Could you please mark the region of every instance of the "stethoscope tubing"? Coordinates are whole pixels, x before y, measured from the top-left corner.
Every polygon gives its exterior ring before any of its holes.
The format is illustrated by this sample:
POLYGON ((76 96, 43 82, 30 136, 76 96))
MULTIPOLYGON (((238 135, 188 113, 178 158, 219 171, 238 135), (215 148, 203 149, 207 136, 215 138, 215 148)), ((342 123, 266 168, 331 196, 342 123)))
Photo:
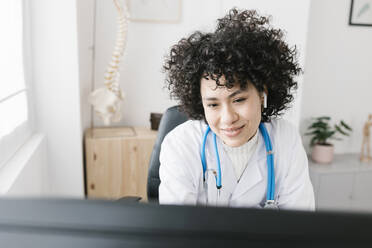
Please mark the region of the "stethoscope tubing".
POLYGON ((203 169, 203 182, 205 182, 205 173, 207 168, 206 166, 205 149, 207 137, 210 131, 211 130, 209 126, 208 125, 204 135, 203 140, 201 151, 201 158, 203 169))
POLYGON ((222 186, 221 181, 222 181, 221 177, 222 177, 221 171, 220 158, 218 151, 217 143, 216 139, 216 135, 217 134, 213 133, 213 137, 214 145, 215 150, 217 159, 217 172, 216 185, 217 189, 220 189, 222 186))
POLYGON ((271 141, 267 131, 263 123, 260 123, 259 128, 264 139, 267 156, 268 175, 267 198, 269 200, 274 200, 275 186, 275 178, 274 165, 274 161, 272 147, 271 141))

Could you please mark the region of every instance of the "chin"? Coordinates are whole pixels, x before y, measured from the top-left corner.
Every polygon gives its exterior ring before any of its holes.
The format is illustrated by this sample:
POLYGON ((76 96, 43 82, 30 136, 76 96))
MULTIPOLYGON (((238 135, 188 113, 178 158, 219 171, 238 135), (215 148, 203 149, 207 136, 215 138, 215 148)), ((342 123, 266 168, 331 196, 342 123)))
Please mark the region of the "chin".
POLYGON ((239 141, 225 140, 224 142, 227 146, 234 147, 238 147, 244 144, 244 142, 239 141))

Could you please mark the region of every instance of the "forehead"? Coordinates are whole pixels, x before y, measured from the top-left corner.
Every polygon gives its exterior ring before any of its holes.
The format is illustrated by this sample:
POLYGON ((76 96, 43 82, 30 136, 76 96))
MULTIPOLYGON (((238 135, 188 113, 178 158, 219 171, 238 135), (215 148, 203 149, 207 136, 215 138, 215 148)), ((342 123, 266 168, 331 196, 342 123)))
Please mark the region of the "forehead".
MULTIPOLYGON (((202 78, 200 84, 200 88, 202 96, 207 96, 211 95, 216 96, 214 95, 219 95, 223 96, 224 95, 228 95, 241 89, 239 84, 237 82, 232 88, 228 88, 224 86, 223 85, 225 80, 222 76, 220 79, 220 84, 222 84, 222 86, 217 86, 216 81, 209 79, 202 78)), ((253 87, 254 88, 252 84, 248 82, 248 83, 247 87, 243 90, 240 91, 242 92, 246 92, 251 91, 253 87)))

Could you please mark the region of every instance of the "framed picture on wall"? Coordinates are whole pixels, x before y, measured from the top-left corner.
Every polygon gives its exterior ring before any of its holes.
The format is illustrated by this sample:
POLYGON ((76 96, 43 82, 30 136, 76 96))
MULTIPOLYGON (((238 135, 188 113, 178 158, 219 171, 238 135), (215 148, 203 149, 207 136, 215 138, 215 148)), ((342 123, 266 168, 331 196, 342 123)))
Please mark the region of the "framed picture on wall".
POLYGON ((179 22, 181 18, 181 0, 128 0, 128 6, 130 14, 130 20, 133 21, 155 22, 159 22, 172 23, 179 22))
POLYGON ((350 14, 349 17, 349 25, 362 26, 372 26, 372 0, 351 0, 350 14))

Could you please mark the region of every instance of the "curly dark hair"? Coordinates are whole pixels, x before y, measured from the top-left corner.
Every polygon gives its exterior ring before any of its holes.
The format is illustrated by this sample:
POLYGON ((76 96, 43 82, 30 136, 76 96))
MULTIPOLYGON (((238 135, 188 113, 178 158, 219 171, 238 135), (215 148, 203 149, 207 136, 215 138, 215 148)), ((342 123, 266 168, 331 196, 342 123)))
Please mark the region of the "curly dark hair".
POLYGON ((301 70, 296 58, 296 47, 289 48, 283 40, 283 30, 271 28, 269 17, 259 16, 255 10, 246 10, 242 11, 232 8, 226 16, 218 20, 217 29, 212 33, 204 33, 197 31, 191 34, 188 38, 184 38, 171 48, 170 53, 166 58, 163 68, 166 73, 166 85, 170 92, 172 97, 180 100, 181 108, 192 119, 205 120, 200 90, 200 82, 202 78, 211 78, 216 81, 216 86, 224 86, 231 89, 235 83, 239 83, 241 88, 245 89, 250 81, 260 93, 266 88, 268 92, 268 104, 261 114, 262 121, 267 122, 273 117, 281 115, 283 111, 289 107, 289 103, 293 100, 293 89, 297 89, 297 84, 293 76, 300 74, 301 70), (222 76, 227 80, 222 85, 219 81, 222 76))

